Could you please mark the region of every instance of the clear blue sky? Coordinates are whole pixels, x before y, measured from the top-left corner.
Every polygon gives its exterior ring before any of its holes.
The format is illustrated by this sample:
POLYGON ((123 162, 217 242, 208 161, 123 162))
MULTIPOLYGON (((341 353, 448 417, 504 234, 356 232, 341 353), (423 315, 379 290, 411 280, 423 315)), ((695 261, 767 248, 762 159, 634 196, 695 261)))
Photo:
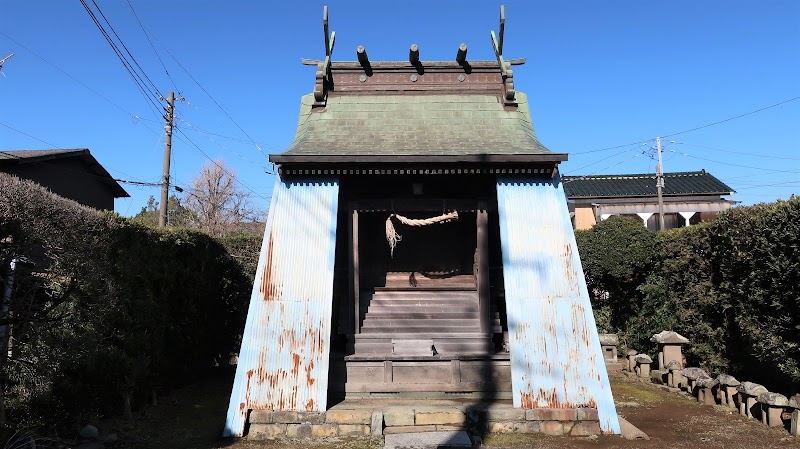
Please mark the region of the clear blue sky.
MULTIPOLYGON (((706 125, 800 96, 800 2, 794 0, 550 1, 505 1, 507 18, 504 54, 510 58, 527 57, 527 65, 515 68, 515 86, 528 94, 539 140, 554 151, 571 153, 561 172, 569 175, 653 172, 656 163, 641 152, 648 147, 633 143, 706 125)), ((125 0, 95 0, 138 62, 161 91, 178 90, 188 101, 177 105, 180 129, 211 158, 222 158, 255 193, 269 199, 275 176, 264 173, 265 154, 283 151, 293 138, 301 96, 314 88, 314 68, 300 65, 300 58, 323 58, 322 4, 329 4, 331 29, 337 32, 334 60, 355 60, 356 45, 365 45, 372 60, 404 60, 411 42, 419 44, 422 60, 452 60, 461 41, 469 45, 469 60, 492 60, 488 30, 496 29, 501 1, 365 2, 130 0, 175 84, 168 77, 125 0), (186 72, 197 80, 261 148, 260 152, 186 72), (227 137, 202 134, 199 129, 227 137)), ((0 0, 0 57, 12 52, 17 55, 4 65, 0 79, 0 122, 36 138, 0 126, 0 149, 79 148, 87 148, 116 177, 157 183, 161 172, 163 127, 78 0, 44 1, 0 0)), ((667 138, 665 171, 708 170, 739 192, 732 198, 748 204, 785 198, 800 191, 800 99, 735 120, 667 138)), ((174 142, 173 175, 179 185, 187 185, 207 159, 182 137, 174 142)), ((158 189, 124 185, 133 198, 117 200, 117 212, 134 215, 158 189)), ((262 208, 268 201, 256 197, 262 208)))

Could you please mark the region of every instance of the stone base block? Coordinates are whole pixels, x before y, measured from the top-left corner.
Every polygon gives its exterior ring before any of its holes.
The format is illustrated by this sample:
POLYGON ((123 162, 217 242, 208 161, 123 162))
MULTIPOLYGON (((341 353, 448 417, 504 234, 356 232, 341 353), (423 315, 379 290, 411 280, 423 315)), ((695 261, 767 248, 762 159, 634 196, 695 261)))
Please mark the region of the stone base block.
POLYGON ((369 425, 357 424, 340 424, 338 427, 338 436, 355 436, 370 435, 371 431, 369 425))
POLYGON ((258 441, 263 440, 268 440, 286 437, 287 428, 287 424, 251 424, 249 430, 247 437, 252 440, 258 441))
POLYGON ((325 415, 325 422, 335 424, 362 424, 367 425, 371 423, 372 415, 372 410, 368 409, 348 410, 337 410, 328 410, 325 415))
POLYGON ((702 403, 706 405, 715 405, 716 403, 712 389, 705 387, 701 388, 698 388, 697 400, 702 403))
POLYGON ((791 417, 790 434, 796 436, 800 436, 800 410, 796 409, 792 413, 791 417))
POLYGON ((577 421, 577 409, 531 409, 526 411, 526 419, 530 421, 577 421))
POLYGON ((385 408, 383 417, 386 427, 395 426, 414 426, 414 410, 410 408, 402 407, 385 408))
POLYGON ((421 426, 415 426, 402 426, 386 427, 384 430, 384 434, 388 435, 392 434, 415 433, 429 432, 433 432, 437 431, 437 426, 433 425, 421 426))
POLYGON ((415 425, 464 425, 466 421, 466 417, 465 412, 458 409, 448 408, 430 408, 424 409, 415 410, 415 425))
POLYGON ((312 425, 312 437, 334 437, 338 435, 339 426, 332 424, 320 424, 316 425, 312 425))
POLYGON ((783 423, 781 417, 783 411, 783 407, 776 407, 762 404, 762 423, 770 427, 782 427, 783 423))
POLYGON ((582 421, 574 424, 569 436, 585 436, 598 435, 602 434, 600 426, 599 421, 582 421))

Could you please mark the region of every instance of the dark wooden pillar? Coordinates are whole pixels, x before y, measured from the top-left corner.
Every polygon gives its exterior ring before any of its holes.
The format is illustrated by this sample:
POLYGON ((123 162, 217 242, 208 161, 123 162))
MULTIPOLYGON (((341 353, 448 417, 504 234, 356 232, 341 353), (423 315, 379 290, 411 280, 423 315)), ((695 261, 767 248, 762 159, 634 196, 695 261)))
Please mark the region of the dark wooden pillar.
POLYGON ((353 319, 353 333, 356 334, 360 333, 360 296, 359 273, 358 248, 358 207, 357 203, 350 203, 349 208, 348 226, 349 254, 349 296, 352 307, 351 312, 351 316, 353 319))
POLYGON ((477 214, 477 284, 479 299, 480 327, 482 333, 490 333, 490 290, 488 250, 488 215, 486 202, 481 201, 478 205, 477 214))

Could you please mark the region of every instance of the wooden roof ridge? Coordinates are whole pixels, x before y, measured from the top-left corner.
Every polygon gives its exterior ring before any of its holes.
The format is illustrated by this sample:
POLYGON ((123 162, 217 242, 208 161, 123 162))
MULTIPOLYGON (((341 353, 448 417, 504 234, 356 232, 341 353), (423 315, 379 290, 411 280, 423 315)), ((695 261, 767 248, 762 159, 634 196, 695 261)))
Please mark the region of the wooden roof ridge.
POLYGON ((496 90, 506 107, 517 107, 512 66, 526 63, 524 58, 506 60, 503 54, 505 22, 505 8, 501 4, 498 32, 490 31, 491 45, 497 61, 471 61, 467 59, 468 47, 466 43, 462 43, 457 47, 454 61, 425 61, 421 58, 419 44, 410 44, 407 61, 370 61, 366 47, 360 44, 356 49, 356 61, 333 61, 332 57, 335 46, 335 32, 329 30, 328 6, 323 6, 323 25, 325 58, 321 60, 301 59, 302 64, 316 65, 313 108, 326 107, 329 92, 387 92, 416 94, 426 91, 458 91, 467 95, 476 90, 487 91, 496 90), (493 73, 500 76, 494 77, 484 75, 493 73), (475 83, 482 84, 475 90, 475 83), (481 76, 471 76, 474 72, 481 76))

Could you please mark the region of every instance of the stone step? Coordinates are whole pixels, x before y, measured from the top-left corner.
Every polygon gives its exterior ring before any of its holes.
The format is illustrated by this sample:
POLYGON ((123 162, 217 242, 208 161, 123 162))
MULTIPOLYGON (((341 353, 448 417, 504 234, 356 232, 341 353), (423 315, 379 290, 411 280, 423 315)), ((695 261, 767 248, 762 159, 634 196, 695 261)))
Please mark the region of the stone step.
POLYGON ((434 332, 457 333, 471 332, 477 329, 478 324, 474 327, 455 325, 446 326, 430 325, 420 321, 418 325, 410 325, 399 327, 362 327, 362 334, 373 333, 388 333, 392 334, 401 333, 408 333, 413 334, 434 332))
POLYGON ((453 430, 449 431, 435 431, 425 432, 413 431, 413 433, 408 433, 388 434, 385 436, 384 449, 426 449, 449 448, 468 448, 472 447, 472 442, 466 431, 462 430, 453 430))
POLYGON ((454 304, 456 305, 427 304, 404 304, 400 305, 390 304, 387 305, 381 304, 372 305, 367 309, 367 313, 478 313, 478 306, 474 305, 454 304))
MULTIPOLYGON (((494 351, 494 343, 486 337, 479 339, 433 339, 437 353, 464 354, 482 354, 494 351)), ((357 354, 391 354, 393 351, 393 344, 391 340, 365 340, 357 339, 354 346, 354 352, 357 354)))
POLYGON ((398 313, 390 309, 387 311, 373 311, 371 310, 366 313, 366 319, 391 319, 398 318, 400 314, 402 318, 409 319, 479 319, 480 315, 478 311, 458 312, 445 311, 437 312, 418 311, 398 313))
POLYGON ((468 319, 454 319, 450 318, 438 319, 419 319, 407 318, 403 315, 391 318, 379 318, 365 319, 362 326, 362 329, 377 327, 385 328, 388 327, 398 327, 439 326, 443 328, 459 327, 467 329, 476 329, 480 327, 480 322, 478 318, 468 319))
POLYGON ((398 300, 394 299, 380 300, 375 299, 369 305, 369 307, 376 306, 415 306, 419 307, 432 306, 466 306, 478 309, 479 306, 477 302, 446 299, 432 299, 426 300, 422 299, 412 300, 398 300))
POLYGON ((395 290, 377 290, 373 293, 368 291, 362 292, 364 297, 406 299, 410 298, 423 297, 451 298, 458 299, 469 299, 477 301, 477 291, 440 291, 429 289, 415 289, 407 291, 395 290))

